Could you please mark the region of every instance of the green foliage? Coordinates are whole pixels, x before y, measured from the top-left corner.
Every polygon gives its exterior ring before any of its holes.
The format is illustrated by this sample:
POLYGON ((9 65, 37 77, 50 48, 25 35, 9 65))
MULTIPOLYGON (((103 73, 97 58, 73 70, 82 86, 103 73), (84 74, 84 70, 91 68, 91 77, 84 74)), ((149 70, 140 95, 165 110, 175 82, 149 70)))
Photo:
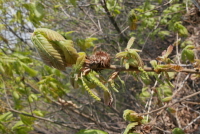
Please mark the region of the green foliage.
POLYGON ((127 109, 128 110, 124 110, 123 115, 124 120, 134 122, 139 122, 144 118, 142 117, 135 112, 135 111, 127 109))
POLYGON ((99 80, 98 75, 97 73, 93 71, 94 72, 90 72, 87 76, 87 77, 90 81, 94 83, 101 88, 106 92, 109 92, 109 89, 99 80))
POLYGON ((82 78, 82 85, 87 92, 88 92, 90 96, 94 98, 95 100, 100 101, 101 99, 92 92, 88 86, 84 81, 82 78))
POLYGON ((188 35, 188 31, 187 30, 181 23, 182 22, 176 22, 174 25, 174 30, 176 33, 177 31, 179 35, 182 36, 187 36, 188 35))
POLYGON ((170 96, 168 97, 166 97, 162 99, 162 102, 168 102, 172 100, 172 97, 170 96))
POLYGON ((111 0, 107 0, 106 3, 106 5, 109 11, 111 12, 112 16, 115 16, 121 13, 120 11, 121 7, 119 1, 111 0))
POLYGON ((194 62, 195 55, 194 54, 194 50, 193 52, 194 46, 192 45, 187 45, 182 51, 181 55, 181 59, 185 64, 186 61, 193 62, 194 62))
POLYGON ((93 42, 99 39, 95 38, 87 38, 85 39, 78 39, 76 40, 76 44, 79 46, 82 51, 86 51, 88 49, 92 47, 94 47, 94 43, 93 42))
POLYGON ((121 59, 125 62, 122 64, 124 64, 126 69, 129 69, 130 65, 132 67, 139 67, 137 68, 142 67, 144 66, 143 62, 141 58, 137 52, 140 52, 140 50, 134 49, 130 49, 133 44, 133 43, 135 39, 133 36, 129 41, 125 50, 125 51, 117 53, 115 57, 118 58, 123 58, 121 59))
POLYGON ((182 129, 178 128, 174 128, 172 131, 172 134, 185 134, 185 133, 182 129))
POLYGON ((1 115, 0 116, 0 122, 6 122, 10 120, 13 116, 14 115, 10 112, 6 112, 8 113, 5 113, 1 115))
POLYGON ((42 21, 42 20, 45 15, 44 7, 43 4, 42 4, 38 1, 36 2, 29 3, 27 4, 23 4, 23 5, 29 12, 29 18, 33 25, 37 27, 38 26, 40 25, 40 21, 42 21))
POLYGON ((51 75, 47 76, 45 76, 38 82, 39 86, 39 89, 43 95, 47 97, 47 99, 49 95, 53 97, 53 98, 57 98, 60 97, 69 91, 68 85, 66 84, 64 84, 59 81, 51 75))
POLYGON ((139 124, 137 122, 133 122, 133 123, 128 124, 124 132, 122 133, 125 134, 140 134, 138 133, 133 132, 133 128, 139 124))
MULTIPOLYGON (((197 59, 195 59, 194 42, 184 38, 189 35, 186 27, 183 21, 187 22, 187 17, 191 19, 190 15, 185 15, 186 9, 190 9, 191 1, 171 1, 167 4, 162 0, 151 0, 139 1, 134 5, 132 1, 112 0, 106 0, 107 11, 100 0, 84 1, 73 0, 56 2, 54 1, 32 1, 28 3, 23 0, 12 1, 10 0, 0 0, 0 11, 2 14, 0 18, 0 42, 1 46, 0 59, 0 99, 9 104, 0 106, 0 133, 7 133, 26 134, 33 130, 36 123, 36 118, 31 117, 31 114, 46 118, 57 124, 63 124, 56 120, 62 118, 62 121, 72 122, 71 115, 80 113, 77 120, 81 122, 81 128, 88 126, 83 122, 86 118, 96 125, 94 127, 101 127, 107 129, 102 121, 108 123, 114 130, 117 124, 122 131, 124 129, 120 125, 113 121, 122 118, 117 114, 127 107, 132 107, 146 104, 145 108, 151 102, 151 108, 158 108, 163 104, 172 100, 173 92, 173 84, 169 81, 175 77, 176 72, 168 73, 169 69, 180 72, 181 66, 172 66, 173 60, 171 55, 173 47, 169 46, 165 52, 155 60, 150 62, 155 72, 146 72, 142 59, 138 53, 140 48, 145 51, 141 56, 146 59, 145 50, 147 45, 153 49, 158 44, 152 44, 151 40, 160 38, 165 40, 168 36, 173 37, 176 33, 180 39, 172 45, 178 45, 177 42, 182 43, 181 59, 185 64, 188 61, 195 64, 196 70, 199 70, 197 59), (127 70, 131 68, 138 70, 127 75, 120 72, 119 79, 114 82, 114 78, 108 80, 110 72, 102 70, 98 72, 93 71, 85 64, 89 61, 87 55, 91 54, 91 48, 106 49, 112 57, 116 52, 120 52, 111 60, 114 65, 120 63, 115 58, 120 58, 122 64, 127 70), (49 67, 36 60, 38 57, 32 46, 29 42, 29 36, 28 32, 38 27, 48 27, 36 29, 32 35, 32 40, 42 59, 49 67), (114 106, 110 108, 102 105, 102 103, 89 99, 79 91, 80 87, 96 100, 100 101, 103 94, 104 100, 104 104, 111 106, 114 98, 114 106), (65 98, 79 103, 80 107, 76 109, 68 108, 68 102, 65 98), (5 107, 9 109, 10 104, 13 110, 28 111, 23 114, 5 112, 5 107), (71 90, 71 93, 66 95, 70 90, 69 79, 71 84, 76 90, 71 90), (78 50, 85 51, 78 53, 73 45, 73 39, 78 50), (126 38, 133 36, 125 47, 126 38), (134 100, 137 95, 142 101, 134 100), (47 28, 58 30, 60 32, 56 32, 47 28), (62 103, 56 100, 62 98, 62 103), (128 25, 133 32, 126 28, 128 25), (152 97, 150 91, 154 91, 152 97), (133 76, 134 80, 128 79, 133 76), (135 49, 131 48, 134 44, 135 49), (118 93, 114 94, 113 90, 118 93), (153 83, 155 87, 152 89, 153 83), (136 79, 138 83, 134 82, 136 79)), ((135 127, 148 122, 149 118, 153 119, 154 116, 141 117, 139 114, 131 110, 124 110, 123 118, 127 121, 131 122, 126 128, 123 134, 135 134, 135 127)), ((88 130, 81 130, 77 134, 90 134, 94 133, 105 134, 106 132, 99 130, 92 129, 88 130)), ((57 127, 52 123, 50 126, 37 120, 41 127, 47 126, 52 130, 57 127)), ((178 128, 174 128, 171 133, 177 134, 181 134, 185 132, 178 128)), ((177 112, 172 108, 166 108, 171 113, 177 112)), ((194 73, 191 78, 195 79, 200 76, 194 73)), ((137 111, 146 111, 143 106, 137 111)), ((70 125, 77 130, 77 126, 70 125)))
POLYGON ((148 91, 149 87, 143 87, 141 92, 140 95, 139 95, 141 100, 145 100, 149 98, 150 96, 150 92, 148 91))
POLYGON ((13 131, 17 134, 26 134, 30 131, 34 129, 30 126, 25 125, 23 122, 24 121, 19 121, 12 127, 12 131, 13 131))
POLYGON ((78 73, 82 67, 84 63, 86 58, 86 54, 84 52, 80 52, 79 54, 78 52, 79 56, 76 61, 76 63, 73 67, 76 73, 77 72, 78 73))
POLYGON ((100 130, 93 129, 90 129, 86 130, 81 130, 75 134, 109 134, 107 132, 100 130))
POLYGON ((158 95, 161 97, 169 97, 170 98, 172 94, 172 88, 166 81, 164 84, 160 84, 159 87, 156 88, 158 92, 158 95))
MULTIPOLYGON (((32 125, 36 119, 32 117, 30 117, 26 115, 21 114, 20 117, 21 121, 26 125, 32 125)), ((26 114, 28 114, 27 112, 26 114)), ((24 113, 25 113, 25 112, 24 111, 24 113)))
POLYGON ((14 53, 11 55, 9 55, 9 56, 2 53, 0 53, 0 56, 2 60, 0 62, 0 72, 4 75, 12 77, 13 75, 13 73, 21 74, 22 73, 27 73, 31 76, 36 76, 38 72, 27 65, 32 63, 31 59, 27 57, 22 55, 19 53, 14 53))

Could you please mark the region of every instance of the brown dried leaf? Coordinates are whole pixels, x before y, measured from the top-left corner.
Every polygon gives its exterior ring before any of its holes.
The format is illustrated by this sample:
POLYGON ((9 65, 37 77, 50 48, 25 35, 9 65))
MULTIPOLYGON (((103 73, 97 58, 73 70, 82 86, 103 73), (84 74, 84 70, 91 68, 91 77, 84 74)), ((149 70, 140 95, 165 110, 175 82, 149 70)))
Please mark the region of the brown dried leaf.
POLYGON ((178 65, 171 65, 171 67, 170 68, 178 72, 182 71, 184 68, 178 65))
POLYGON ((108 82, 109 82, 116 78, 119 73, 119 71, 115 71, 115 73, 114 71, 110 77, 109 76, 108 82))

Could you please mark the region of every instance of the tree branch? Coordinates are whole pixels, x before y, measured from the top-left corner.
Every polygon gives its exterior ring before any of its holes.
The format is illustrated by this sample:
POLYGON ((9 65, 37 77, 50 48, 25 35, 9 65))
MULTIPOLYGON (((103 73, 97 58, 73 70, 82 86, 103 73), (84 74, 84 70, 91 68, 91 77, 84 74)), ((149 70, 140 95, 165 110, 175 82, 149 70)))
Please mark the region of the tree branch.
POLYGON ((121 31, 113 16, 111 14, 107 7, 106 2, 106 0, 101 0, 100 2, 106 13, 110 20, 110 21, 113 25, 118 33, 119 33, 121 38, 126 42, 128 41, 128 40, 121 31))
MULTIPOLYGON (((116 65, 110 65, 110 67, 104 68, 98 68, 101 69, 109 69, 119 71, 141 71, 137 69, 139 68, 137 67, 131 67, 128 69, 127 69, 124 67, 116 65)), ((180 71, 179 72, 190 73, 200 74, 200 71, 196 69, 189 69, 185 68, 180 71)), ((144 69, 143 67, 144 71, 149 72, 157 72, 153 69, 155 68, 149 67, 144 67, 144 69)), ((176 71, 172 69, 163 69, 163 71, 168 72, 176 72, 178 71, 176 71)))
POLYGON ((38 116, 25 113, 21 112, 11 108, 4 108, 7 110, 18 114, 22 114, 22 115, 31 117, 36 118, 40 120, 46 121, 49 122, 60 125, 66 127, 73 129, 77 129, 75 130, 80 129, 80 128, 73 127, 65 123, 63 123, 55 121, 45 118, 38 116))

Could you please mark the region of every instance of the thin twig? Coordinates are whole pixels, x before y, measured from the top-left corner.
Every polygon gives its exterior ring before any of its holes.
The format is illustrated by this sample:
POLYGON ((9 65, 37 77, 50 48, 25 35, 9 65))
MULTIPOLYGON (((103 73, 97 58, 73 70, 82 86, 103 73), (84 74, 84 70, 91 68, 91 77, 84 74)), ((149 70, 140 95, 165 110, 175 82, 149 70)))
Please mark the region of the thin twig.
POLYGON ((200 94, 200 91, 197 92, 192 94, 182 98, 182 99, 179 100, 175 102, 164 106, 157 109, 153 110, 152 111, 148 113, 144 113, 140 114, 141 116, 150 114, 156 112, 157 112, 164 109, 172 106, 185 100, 192 97, 197 95, 200 94))
POLYGON ((45 118, 38 116, 25 113, 15 110, 11 108, 4 108, 7 109, 9 111, 20 114, 22 115, 31 117, 36 118, 40 120, 46 121, 49 122, 60 125, 66 127, 73 129, 79 129, 81 128, 71 127, 71 126, 64 123, 59 122, 55 121, 45 118))
MULTIPOLYGON (((158 82, 157 79, 154 85, 151 89, 151 94, 150 92, 151 95, 149 103, 148 112, 149 113, 151 106, 153 96, 154 92, 154 90, 158 82)), ((149 115, 148 113, 147 117, 147 121, 148 121, 149 115)), ((158 79, 161 75, 159 73, 158 79)))
POLYGON ((184 130, 190 126, 194 123, 199 119, 200 119, 200 116, 199 116, 192 121, 186 126, 182 129, 184 130))

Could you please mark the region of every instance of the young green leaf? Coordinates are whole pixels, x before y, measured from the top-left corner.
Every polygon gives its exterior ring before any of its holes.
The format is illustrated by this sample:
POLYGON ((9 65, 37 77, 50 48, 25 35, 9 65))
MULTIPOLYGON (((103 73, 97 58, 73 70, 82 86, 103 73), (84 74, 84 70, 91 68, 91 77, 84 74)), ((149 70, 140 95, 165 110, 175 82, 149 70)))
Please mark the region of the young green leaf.
POLYGON ((172 100, 172 97, 170 96, 168 97, 166 97, 162 99, 162 102, 168 102, 172 100))
POLYGON ((134 127, 138 125, 138 122, 134 122, 129 124, 128 124, 123 134, 140 134, 138 133, 132 132, 130 131, 134 129, 132 128, 136 128, 134 127))
POLYGON ((123 115, 124 120, 134 122, 139 122, 144 118, 142 116, 138 115, 135 111, 127 109, 128 110, 124 110, 123 115))
MULTIPOLYGON (((32 117, 31 117, 21 114, 20 117, 22 122, 27 125, 32 125, 36 119, 32 117)), ((26 114, 28 114, 27 112, 26 114)))
POLYGON ((126 50, 130 49, 133 44, 135 40, 135 37, 131 37, 128 42, 127 45, 126 49, 128 49, 126 50))
POLYGON ((185 63, 187 60, 193 63, 195 58, 195 55, 193 50, 191 50, 195 47, 193 45, 189 45, 185 47, 182 51, 181 56, 181 60, 185 63))
POLYGON ((86 130, 81 130, 75 134, 109 134, 107 132, 100 130, 93 129, 90 129, 86 130))
POLYGON ((182 129, 178 128, 174 128, 172 131, 172 134, 185 134, 185 133, 182 129))
POLYGON ((3 122, 7 121, 13 117, 13 114, 10 112, 6 112, 8 113, 5 113, 1 115, 0 116, 0 121, 3 122))

